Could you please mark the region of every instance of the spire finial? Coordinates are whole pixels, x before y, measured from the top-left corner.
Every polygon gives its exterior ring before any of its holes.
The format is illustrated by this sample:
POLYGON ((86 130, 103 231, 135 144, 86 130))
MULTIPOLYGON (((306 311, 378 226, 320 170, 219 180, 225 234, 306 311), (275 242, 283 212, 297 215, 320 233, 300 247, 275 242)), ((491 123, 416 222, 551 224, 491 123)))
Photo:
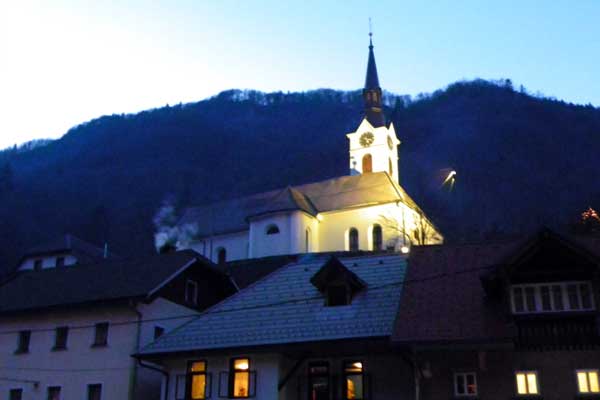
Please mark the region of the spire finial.
POLYGON ((369 33, 370 49, 374 48, 373 47, 372 40, 372 24, 371 17, 369 17, 369 33))

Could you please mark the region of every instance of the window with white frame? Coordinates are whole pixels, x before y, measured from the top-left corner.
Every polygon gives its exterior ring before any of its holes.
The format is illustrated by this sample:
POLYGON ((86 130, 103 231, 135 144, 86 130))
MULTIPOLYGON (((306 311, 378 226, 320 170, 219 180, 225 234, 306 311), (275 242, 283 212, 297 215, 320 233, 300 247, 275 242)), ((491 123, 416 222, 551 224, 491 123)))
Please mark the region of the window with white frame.
POLYGON ((583 281, 575 281, 571 282, 558 282, 539 284, 520 284, 511 286, 511 296, 512 310, 514 314, 533 313, 560 312, 567 311, 586 311, 595 309, 592 291, 591 283, 583 281))
POLYGON ((478 392, 477 386, 476 373, 474 372, 462 372, 454 374, 454 392, 455 396, 460 397, 472 397, 477 396, 478 392))
POLYGON ((517 371, 515 374, 517 390, 517 393, 519 396, 536 395, 540 394, 538 379, 537 371, 517 371))
POLYGON ((599 376, 599 371, 596 369, 590 369, 588 370, 577 370, 576 372, 578 388, 578 392, 581 394, 596 394, 600 393, 599 376))

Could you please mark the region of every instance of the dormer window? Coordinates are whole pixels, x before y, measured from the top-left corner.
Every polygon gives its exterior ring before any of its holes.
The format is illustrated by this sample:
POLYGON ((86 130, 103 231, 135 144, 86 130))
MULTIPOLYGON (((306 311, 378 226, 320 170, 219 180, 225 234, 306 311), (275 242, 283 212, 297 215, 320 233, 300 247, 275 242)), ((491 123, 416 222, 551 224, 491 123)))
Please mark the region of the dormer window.
POLYGON ((347 268, 336 257, 331 257, 315 275, 311 278, 311 282, 325 297, 325 305, 330 307, 337 306, 342 306, 351 304, 352 299, 354 295, 366 287, 366 284, 355 274, 347 268))
POLYGON ((272 224, 267 227, 266 232, 267 235, 272 235, 279 234, 280 232, 278 225, 272 224))
POLYGON ((573 281, 575 282, 558 282, 538 284, 520 284, 511 286, 511 300, 512 310, 514 314, 538 313, 545 313, 569 311, 589 311, 595 309, 590 282, 573 281))
POLYGON ((337 286, 333 285, 327 288, 327 306, 340 306, 349 305, 350 301, 349 291, 347 287, 342 285, 337 286))

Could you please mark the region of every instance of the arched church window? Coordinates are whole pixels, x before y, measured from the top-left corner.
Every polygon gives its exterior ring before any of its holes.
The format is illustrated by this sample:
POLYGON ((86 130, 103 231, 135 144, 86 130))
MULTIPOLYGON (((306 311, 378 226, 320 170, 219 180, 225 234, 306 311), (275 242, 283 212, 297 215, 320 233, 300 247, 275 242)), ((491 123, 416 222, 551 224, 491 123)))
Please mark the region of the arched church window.
POLYGON ((371 173, 372 171, 372 158, 371 154, 367 154, 363 156, 362 161, 362 173, 371 173))
POLYGON ((268 235, 272 235, 280 233, 280 231, 277 225, 273 224, 270 224, 266 229, 266 234, 268 235))
POLYGON ((311 251, 311 232, 310 228, 307 228, 305 231, 305 248, 307 253, 311 251))
POLYGON ((349 235, 349 242, 348 240, 349 246, 349 251, 358 251, 359 249, 359 234, 357 229, 355 228, 350 228, 348 235, 349 235))
POLYGON ((217 250, 217 260, 218 264, 224 264, 226 261, 227 257, 227 253, 225 248, 221 247, 217 250))
POLYGON ((391 158, 389 158, 389 175, 392 176, 393 176, 393 166, 391 158))
POLYGON ((374 224, 372 232, 372 236, 373 250, 376 251, 382 250, 383 246, 383 241, 382 228, 379 224, 374 224))

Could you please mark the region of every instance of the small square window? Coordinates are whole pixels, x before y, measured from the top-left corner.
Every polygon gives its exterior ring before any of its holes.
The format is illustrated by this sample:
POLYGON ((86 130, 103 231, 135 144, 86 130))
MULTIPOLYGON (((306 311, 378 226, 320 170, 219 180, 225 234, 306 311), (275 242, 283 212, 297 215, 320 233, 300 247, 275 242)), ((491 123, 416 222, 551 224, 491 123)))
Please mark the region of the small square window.
POLYGON ((57 257, 56 260, 56 268, 65 266, 65 257, 57 257))
POLYGON ((43 266, 43 260, 41 259, 37 259, 34 262, 33 270, 38 271, 42 270, 43 266))
POLYGON ((9 400, 22 400, 23 396, 23 389, 19 389, 11 389, 9 392, 9 400))
POLYGON ((185 302, 188 304, 195 306, 198 304, 198 285, 195 281, 191 280, 186 281, 185 292, 185 302))
POLYGON ((90 400, 101 400, 102 389, 102 385, 100 384, 89 384, 87 387, 87 399, 90 400))
POLYGON ((460 397, 473 397, 477 396, 478 392, 476 376, 476 372, 466 372, 462 373, 454 373, 454 390, 455 396, 460 397))
POLYGON ((165 330, 164 328, 159 326, 155 326, 154 329, 154 340, 158 339, 160 337, 164 334, 165 330))
POLYGON ((108 334, 109 324, 106 322, 102 323, 97 323, 95 326, 95 330, 94 341, 93 346, 96 347, 106 346, 108 342, 108 334))
POLYGON ((60 400, 61 396, 61 387, 57 386, 52 386, 54 387, 48 387, 47 392, 47 400, 60 400))
POLYGON ((599 370, 578 370, 576 371, 578 387, 578 392, 581 394, 596 394, 600 393, 599 376, 599 370))
POLYGON ((17 346, 16 353, 28 353, 29 351, 30 342, 31 336, 31 331, 27 330, 24 330, 19 332, 18 337, 18 341, 17 346))
POLYGON ((66 349, 68 336, 68 327, 57 327, 55 333, 55 344, 53 348, 55 350, 61 350, 66 349))
POLYGON ((537 371, 521 371, 515 373, 517 389, 517 395, 539 395, 539 389, 538 382, 537 371))

